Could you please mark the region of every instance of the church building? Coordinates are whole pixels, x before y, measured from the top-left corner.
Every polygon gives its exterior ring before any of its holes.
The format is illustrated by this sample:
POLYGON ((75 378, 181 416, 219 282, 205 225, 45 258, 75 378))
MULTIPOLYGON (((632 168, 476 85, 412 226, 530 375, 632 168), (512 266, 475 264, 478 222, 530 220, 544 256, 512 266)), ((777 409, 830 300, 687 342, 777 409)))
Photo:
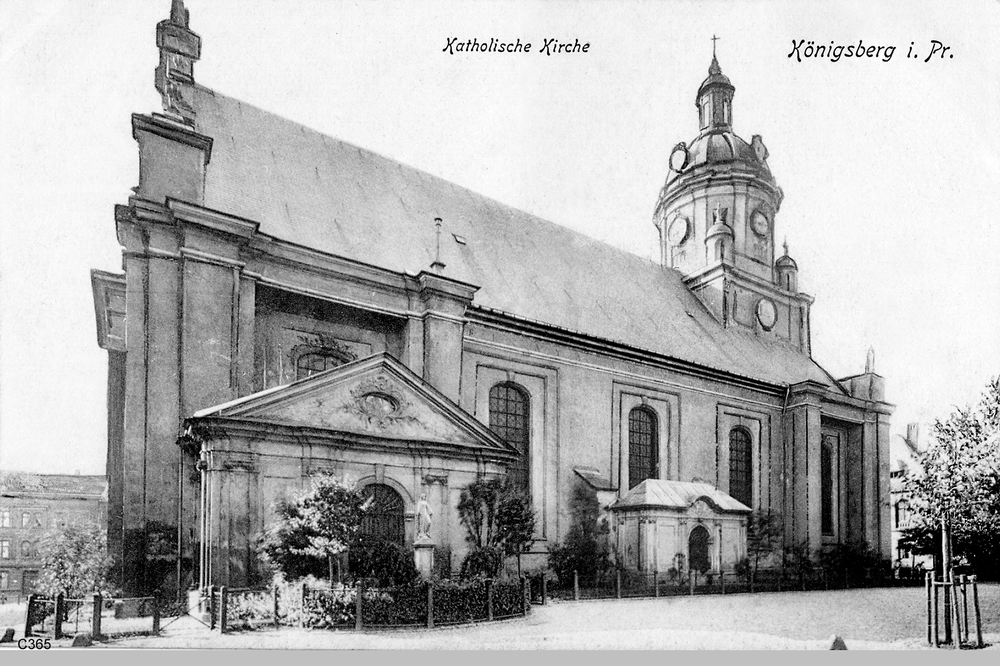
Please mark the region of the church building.
POLYGON ((108 351, 109 542, 125 590, 182 589, 201 584, 252 585, 263 581, 255 538, 273 518, 273 502, 305 489, 316 474, 333 474, 359 486, 373 499, 364 529, 410 547, 417 539, 417 508, 424 497, 433 517, 429 533, 438 567, 457 569, 468 547, 455 509, 462 489, 478 478, 506 475, 528 492, 538 523, 525 568, 539 570, 570 528, 573 489, 580 483, 596 492, 611 519, 613 545, 625 567, 665 571, 678 553, 703 570, 731 570, 744 554, 746 517, 751 510, 779 514, 786 542, 814 553, 848 541, 865 543, 889 558, 889 415, 882 379, 870 364, 860 375, 835 380, 810 357, 810 296, 801 290, 796 262, 775 246, 783 193, 768 166, 768 151, 759 135, 746 142, 733 132, 734 87, 713 55, 708 75, 695 95, 696 136, 664 152, 665 185, 651 202, 661 250, 659 265, 357 146, 316 132, 206 87, 194 78, 202 46, 181 0, 155 31, 161 59, 154 75, 164 111, 131 116, 140 165, 134 194, 115 208, 115 224, 123 255, 122 273, 92 272, 99 344, 108 351))

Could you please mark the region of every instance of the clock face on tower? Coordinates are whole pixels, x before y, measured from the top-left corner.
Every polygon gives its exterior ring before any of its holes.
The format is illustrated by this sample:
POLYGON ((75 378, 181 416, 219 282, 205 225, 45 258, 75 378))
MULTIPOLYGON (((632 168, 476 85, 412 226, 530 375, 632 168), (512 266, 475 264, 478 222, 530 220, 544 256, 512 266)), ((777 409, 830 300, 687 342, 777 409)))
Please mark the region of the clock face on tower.
POLYGON ((680 172, 686 165, 688 160, 688 152, 685 144, 680 142, 673 150, 670 155, 669 162, 670 169, 676 172, 680 172))
POLYGON ((766 298, 762 298, 757 305, 756 312, 758 320, 765 330, 771 330, 776 323, 777 313, 773 302, 766 298))
POLYGON ((770 229, 770 222, 766 214, 759 210, 753 213, 750 223, 751 227, 755 234, 763 237, 767 235, 770 229))
POLYGON ((689 226, 687 218, 678 215, 669 225, 667 234, 669 242, 674 245, 679 245, 687 238, 689 226))

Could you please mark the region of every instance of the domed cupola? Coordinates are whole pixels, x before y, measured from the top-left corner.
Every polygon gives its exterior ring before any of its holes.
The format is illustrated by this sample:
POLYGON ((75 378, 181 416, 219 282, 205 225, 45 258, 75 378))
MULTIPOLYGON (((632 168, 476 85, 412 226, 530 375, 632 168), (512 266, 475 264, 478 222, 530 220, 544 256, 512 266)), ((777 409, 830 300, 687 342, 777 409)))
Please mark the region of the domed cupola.
POLYGON ((784 254, 776 260, 775 265, 776 278, 779 288, 794 293, 798 292, 797 277, 798 268, 796 262, 789 256, 787 239, 783 244, 784 254))
POLYGON ((709 70, 709 76, 704 80, 699 88, 696 99, 696 105, 699 110, 700 127, 703 132, 713 128, 732 127, 732 100, 735 89, 728 78, 722 72, 716 56, 713 50, 713 57, 709 70))
POLYGON ((690 275, 724 259, 763 280, 772 281, 775 256, 773 226, 783 195, 767 165, 768 152, 759 134, 749 143, 733 133, 732 104, 735 87, 723 72, 713 48, 713 54, 707 77, 701 82, 696 95, 700 132, 692 141, 675 144, 669 156, 669 171, 654 211, 654 223, 660 231, 662 264, 690 275), (716 209, 720 209, 730 238, 719 245, 718 238, 727 230, 714 227, 716 209), (709 243, 709 232, 713 229, 713 243, 709 243), (720 247, 725 251, 720 255, 717 251, 720 247))
POLYGON ((669 171, 654 208, 653 221, 659 232, 662 266, 679 271, 686 286, 725 328, 736 328, 789 343, 809 354, 809 313, 812 297, 798 291, 796 262, 786 253, 779 258, 776 249, 775 231, 783 194, 768 166, 768 151, 758 134, 748 143, 734 133, 732 102, 736 88, 722 70, 714 48, 708 75, 699 85, 696 96, 699 130, 693 141, 676 143, 669 153, 669 171))
POLYGON ((732 262, 732 257, 734 233, 732 228, 726 222, 728 211, 717 204, 716 208, 713 214, 713 223, 706 233, 705 242, 709 257, 717 261, 732 262))

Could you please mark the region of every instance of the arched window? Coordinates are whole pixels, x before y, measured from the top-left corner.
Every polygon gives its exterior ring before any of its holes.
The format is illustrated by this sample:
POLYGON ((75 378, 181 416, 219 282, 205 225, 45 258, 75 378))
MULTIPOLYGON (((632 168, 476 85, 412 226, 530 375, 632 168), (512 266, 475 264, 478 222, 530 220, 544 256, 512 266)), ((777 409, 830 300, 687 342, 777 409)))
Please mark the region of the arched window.
POLYGON ((631 410, 628 417, 629 433, 629 488, 631 489, 646 479, 654 479, 658 477, 658 450, 657 419, 655 413, 651 409, 644 407, 636 407, 631 410))
POLYGON ((691 532, 689 536, 689 569, 692 571, 707 572, 711 567, 711 563, 709 554, 710 536, 707 529, 703 526, 697 525, 691 532))
POLYGON ((336 355, 322 352, 301 354, 296 360, 296 380, 300 380, 315 374, 337 367, 343 363, 344 359, 336 355))
POLYGON ((743 428, 734 428, 730 431, 729 442, 729 494, 735 499, 753 509, 752 500, 753 476, 752 463, 752 439, 750 433, 743 428))
POLYGON ((530 440, 529 436, 530 406, 528 395, 524 390, 512 383, 502 383, 491 387, 489 394, 489 426, 491 430, 514 447, 520 455, 508 468, 508 476, 516 487, 522 488, 526 493, 530 493, 530 440))
POLYGON ((821 484, 820 490, 821 500, 821 530, 823 535, 830 536, 835 535, 834 506, 834 457, 833 453, 835 438, 828 436, 824 436, 821 445, 820 470, 821 484))
POLYGON ((363 514, 361 526, 361 533, 365 536, 373 539, 382 540, 404 545, 405 533, 404 501, 398 492, 388 485, 375 483, 367 486, 362 491, 366 499, 366 509, 363 514))

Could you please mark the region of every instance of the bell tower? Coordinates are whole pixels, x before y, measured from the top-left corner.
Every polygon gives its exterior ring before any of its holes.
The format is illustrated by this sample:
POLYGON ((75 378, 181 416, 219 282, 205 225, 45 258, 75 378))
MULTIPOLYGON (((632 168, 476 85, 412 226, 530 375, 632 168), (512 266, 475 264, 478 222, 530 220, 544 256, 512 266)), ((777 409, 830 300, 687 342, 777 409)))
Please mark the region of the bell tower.
POLYGON ((787 253, 776 259, 775 223, 784 195, 767 165, 769 154, 760 135, 754 135, 749 144, 733 132, 733 101, 735 88, 718 63, 713 36, 713 54, 706 79, 700 85, 695 98, 700 133, 693 140, 676 144, 669 154, 669 171, 654 210, 653 221, 659 232, 662 266, 682 272, 686 283, 723 325, 790 343, 805 353, 810 353, 808 309, 814 299, 799 291, 797 266, 787 253))

